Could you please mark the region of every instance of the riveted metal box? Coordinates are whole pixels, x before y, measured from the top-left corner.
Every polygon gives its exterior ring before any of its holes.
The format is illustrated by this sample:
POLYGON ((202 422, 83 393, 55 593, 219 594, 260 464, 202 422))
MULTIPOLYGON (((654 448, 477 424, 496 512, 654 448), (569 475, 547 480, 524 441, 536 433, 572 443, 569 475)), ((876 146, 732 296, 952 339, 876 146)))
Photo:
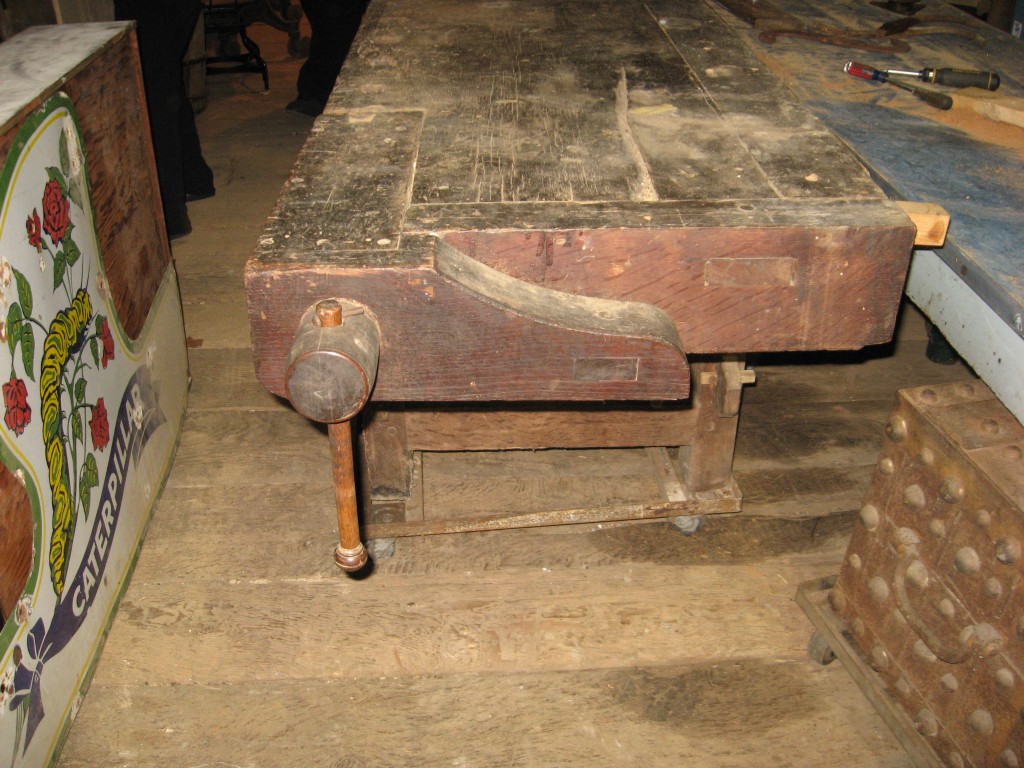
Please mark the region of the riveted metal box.
POLYGON ((856 645, 879 676, 889 696, 901 706, 944 764, 951 766, 1024 766, 1024 582, 1022 576, 1024 525, 1024 429, 981 382, 973 381, 903 390, 886 428, 886 441, 830 601, 856 645))

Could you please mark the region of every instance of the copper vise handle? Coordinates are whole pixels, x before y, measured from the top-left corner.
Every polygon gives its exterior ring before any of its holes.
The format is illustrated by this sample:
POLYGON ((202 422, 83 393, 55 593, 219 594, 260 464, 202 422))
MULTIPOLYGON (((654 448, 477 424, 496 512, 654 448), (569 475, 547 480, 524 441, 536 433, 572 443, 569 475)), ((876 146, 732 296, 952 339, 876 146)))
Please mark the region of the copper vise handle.
POLYGON ((353 452, 351 420, 359 413, 369 398, 375 383, 380 346, 380 331, 376 320, 366 306, 345 299, 332 298, 322 300, 309 307, 301 318, 290 352, 286 378, 287 396, 296 410, 312 420, 327 424, 331 449, 339 533, 339 543, 335 551, 335 562, 341 569, 351 572, 360 570, 368 561, 368 554, 360 539, 353 452))
POLYGON ((981 623, 966 626, 959 634, 955 646, 942 640, 917 613, 912 604, 906 588, 906 574, 917 558, 912 553, 900 561, 896 569, 893 581, 895 601, 899 610, 913 630, 937 658, 949 664, 963 663, 975 654, 982 658, 986 658, 1000 651, 1005 645, 1005 639, 991 624, 981 623))
POLYGON ((367 550, 361 541, 358 514, 358 508, 354 478, 353 444, 352 439, 351 420, 328 424, 328 431, 331 445, 333 472, 339 530, 339 543, 335 550, 334 559, 340 569, 350 572, 358 571, 364 567, 368 558, 367 550))

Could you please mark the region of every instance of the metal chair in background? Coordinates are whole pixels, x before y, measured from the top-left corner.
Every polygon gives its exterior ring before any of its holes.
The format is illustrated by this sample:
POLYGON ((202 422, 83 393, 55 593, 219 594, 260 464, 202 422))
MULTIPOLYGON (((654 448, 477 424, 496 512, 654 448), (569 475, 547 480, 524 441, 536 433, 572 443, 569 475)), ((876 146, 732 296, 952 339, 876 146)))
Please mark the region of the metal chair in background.
POLYGON ((257 73, 262 76, 264 90, 269 90, 269 76, 266 62, 261 55, 259 47, 247 34, 248 26, 255 23, 264 23, 288 34, 288 53, 295 57, 308 55, 309 40, 301 36, 299 26, 302 15, 302 9, 291 0, 204 0, 203 14, 207 48, 206 67, 207 74, 224 74, 245 72, 257 73))

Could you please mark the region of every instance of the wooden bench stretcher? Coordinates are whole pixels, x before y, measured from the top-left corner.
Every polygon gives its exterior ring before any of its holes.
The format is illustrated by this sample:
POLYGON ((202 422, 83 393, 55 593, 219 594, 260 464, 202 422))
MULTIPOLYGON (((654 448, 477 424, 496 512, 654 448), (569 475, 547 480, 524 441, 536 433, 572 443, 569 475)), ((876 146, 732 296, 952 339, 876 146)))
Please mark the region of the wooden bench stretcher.
POLYGON ((374 0, 323 117, 318 119, 245 272, 258 379, 310 418, 330 425, 341 524, 338 564, 356 570, 366 561, 356 514, 355 474, 364 474, 363 521, 371 537, 580 521, 574 511, 452 520, 406 520, 412 452, 427 449, 475 449, 640 445, 666 449, 654 456, 665 471, 665 498, 653 505, 620 505, 605 511, 611 519, 737 511, 741 500, 730 469, 747 352, 850 349, 887 342, 892 333, 916 229, 906 214, 882 194, 847 148, 797 103, 703 0, 514 0, 500 4, 478 0, 374 0), (353 460, 351 423, 361 411, 362 458, 353 460))

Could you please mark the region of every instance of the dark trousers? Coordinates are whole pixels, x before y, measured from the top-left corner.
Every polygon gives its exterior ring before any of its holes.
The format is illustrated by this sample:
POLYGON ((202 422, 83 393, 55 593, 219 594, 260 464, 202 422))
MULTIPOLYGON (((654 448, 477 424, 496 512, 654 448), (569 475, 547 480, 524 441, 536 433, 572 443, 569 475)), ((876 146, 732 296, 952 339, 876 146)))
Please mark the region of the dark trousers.
POLYGON ((115 15, 118 20, 136 20, 141 63, 159 183, 168 233, 173 236, 188 231, 189 226, 185 202, 186 192, 199 194, 213 190, 213 174, 202 155, 193 111, 185 90, 182 63, 201 10, 201 0, 115 0, 115 15))
POLYGON ((327 101, 358 29, 367 0, 301 0, 301 6, 311 26, 310 55, 300 70, 297 86, 299 98, 322 102, 327 101))

